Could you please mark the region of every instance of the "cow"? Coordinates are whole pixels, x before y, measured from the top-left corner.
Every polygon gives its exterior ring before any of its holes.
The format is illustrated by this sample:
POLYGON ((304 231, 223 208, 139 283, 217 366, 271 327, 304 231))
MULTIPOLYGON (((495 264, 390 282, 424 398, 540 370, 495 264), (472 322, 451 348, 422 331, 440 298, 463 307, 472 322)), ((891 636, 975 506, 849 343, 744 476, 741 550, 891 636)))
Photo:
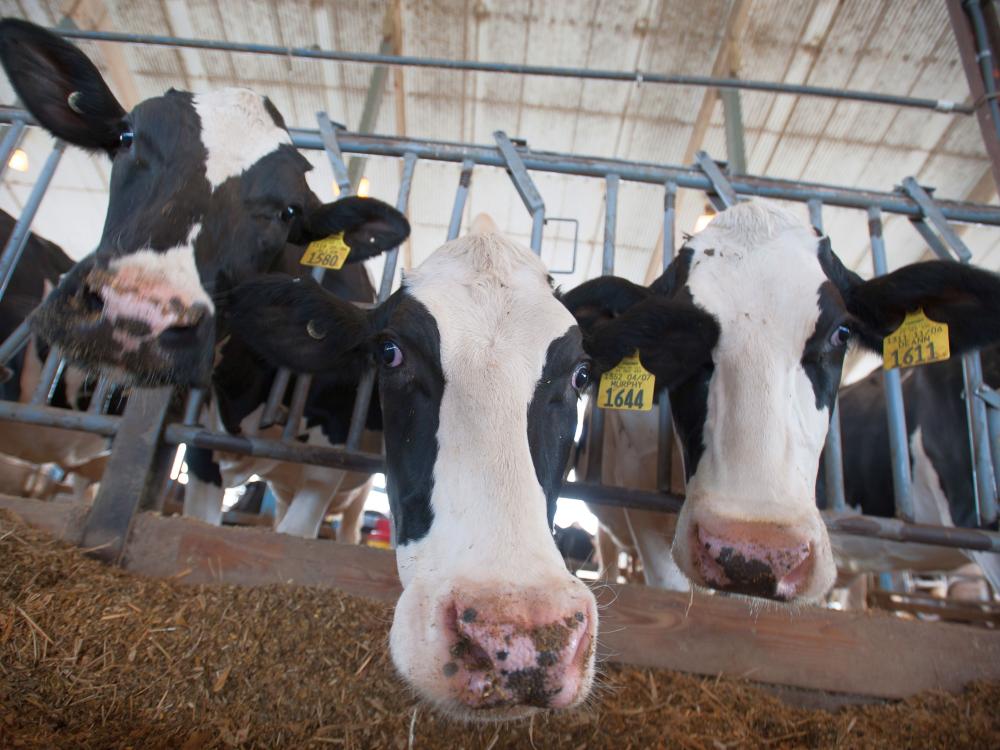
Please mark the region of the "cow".
POLYGON ((451 714, 471 719, 503 719, 523 716, 540 707, 565 708, 582 702, 592 681, 597 618, 595 599, 585 585, 567 570, 552 538, 555 504, 573 441, 579 398, 591 381, 578 325, 557 297, 542 261, 529 250, 499 234, 488 221, 474 223, 474 232, 442 245, 416 269, 405 273, 401 289, 369 312, 335 298, 309 279, 267 277, 240 285, 231 301, 232 327, 266 359, 297 371, 323 373, 374 361, 383 417, 388 497, 395 527, 397 568, 403 588, 391 626, 390 651, 398 672, 424 698, 451 714))
MULTIPOLYGON (((21 460, 9 463, 10 471, 19 476, 30 472, 28 466, 55 463, 68 472, 80 468, 108 452, 107 438, 90 433, 24 424, 0 423, 0 453, 21 460)), ((63 275, 73 267, 73 261, 59 246, 29 231, 22 256, 14 269, 10 282, 0 303, 0 341, 6 340, 41 302, 63 275)), ((30 401, 38 384, 48 347, 32 335, 24 348, 6 365, 8 377, 0 384, 0 399, 23 403, 30 401)), ((54 383, 51 405, 58 407, 85 410, 89 405, 94 382, 77 368, 66 367, 54 383)), ((14 229, 15 218, 0 210, 0 246, 4 246, 14 229)))
POLYGON ((673 559, 695 585, 778 600, 817 601, 834 583, 835 569, 830 540, 815 501, 817 469, 841 375, 845 350, 850 339, 879 354, 885 337, 899 327, 907 313, 922 308, 930 319, 948 324, 952 357, 1000 339, 1000 277, 984 270, 945 261, 919 262, 866 282, 842 265, 830 243, 789 210, 768 201, 751 201, 720 212, 705 229, 688 239, 666 272, 647 288, 616 278, 594 279, 568 292, 564 302, 586 323, 586 348, 601 372, 638 349, 641 362, 669 392, 675 426, 684 454, 686 493, 673 541, 673 559))
MULTIPOLYGON (((915 522, 964 527, 977 527, 971 457, 966 423, 962 361, 954 356, 946 361, 920 366, 904 372, 902 383, 911 468, 915 522)), ((885 395, 881 372, 875 372, 840 391, 840 400, 845 497, 867 515, 894 517, 894 482, 892 477, 885 395)), ((899 567, 944 570, 961 566, 971 558, 980 566, 995 590, 1000 591, 1000 555, 982 552, 966 552, 922 545, 899 550, 900 544, 881 542, 865 545, 845 539, 834 545, 853 569, 880 571, 899 567)), ((982 352, 984 382, 1000 388, 1000 347, 993 346, 982 352)), ((825 499, 822 476, 817 495, 823 507, 825 499)))
MULTIPOLYGON (((196 94, 175 90, 143 101, 128 113, 121 107, 90 60, 73 45, 39 27, 16 18, 0 21, 0 60, 25 107, 51 134, 91 151, 104 152, 112 161, 108 213, 97 249, 70 270, 33 316, 33 328, 80 366, 114 372, 136 385, 165 384, 206 387, 211 383, 216 357, 231 358, 230 371, 242 363, 225 322, 226 294, 242 281, 280 267, 289 244, 299 248, 314 240, 340 235, 350 250, 349 262, 357 263, 398 245, 410 232, 403 214, 378 200, 350 197, 323 205, 307 186, 305 174, 312 167, 294 148, 281 116, 268 99, 244 88, 196 94)), ((221 488, 191 487, 193 510, 204 519, 218 523, 221 488)), ((243 418, 225 410, 234 398, 216 388, 209 411, 232 431, 239 430, 243 418)), ((240 410, 247 406, 242 399, 247 388, 240 387, 240 410)))

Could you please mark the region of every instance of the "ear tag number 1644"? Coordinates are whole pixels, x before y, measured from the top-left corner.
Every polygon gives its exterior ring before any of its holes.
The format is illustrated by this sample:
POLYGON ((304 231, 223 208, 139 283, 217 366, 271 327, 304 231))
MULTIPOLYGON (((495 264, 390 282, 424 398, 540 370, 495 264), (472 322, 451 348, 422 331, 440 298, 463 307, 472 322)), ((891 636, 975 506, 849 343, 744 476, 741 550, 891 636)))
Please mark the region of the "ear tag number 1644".
POLYGON ((655 377, 640 364, 638 352, 625 358, 615 367, 603 374, 600 381, 597 406, 604 409, 647 411, 652 408, 655 377))

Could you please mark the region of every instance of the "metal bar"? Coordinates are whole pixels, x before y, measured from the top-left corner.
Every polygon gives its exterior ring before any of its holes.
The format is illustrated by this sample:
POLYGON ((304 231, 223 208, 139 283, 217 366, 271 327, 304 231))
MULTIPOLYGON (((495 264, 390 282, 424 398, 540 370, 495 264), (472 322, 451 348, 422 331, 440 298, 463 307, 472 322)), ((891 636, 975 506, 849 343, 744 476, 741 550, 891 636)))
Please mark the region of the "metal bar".
POLYGON ((321 146, 327 153, 336 181, 340 190, 340 195, 345 197, 352 194, 353 190, 348 169, 344 161, 342 152, 337 133, 326 112, 318 112, 316 116, 318 123, 321 146))
POLYGON ((938 207, 925 190, 913 177, 908 177, 903 180, 902 187, 904 192, 917 203, 923 215, 933 226, 947 245, 954 251, 962 262, 969 262, 972 256, 971 252, 962 240, 953 229, 938 207))
POLYGON ((30 232, 30 226, 48 187, 65 148, 65 143, 57 139, 46 161, 15 225, 0 257, 0 299, 2 299, 10 282, 27 242, 30 232))
POLYGON ((982 384, 977 394, 987 403, 987 415, 989 436, 994 473, 994 480, 996 487, 1000 490, 1000 395, 987 385, 982 384))
MULTIPOLYGON (((663 492, 669 492, 672 484, 673 434, 672 415, 668 389, 662 388, 659 395, 657 462, 657 488, 663 492)), ((665 186, 662 245, 662 266, 665 272, 675 256, 675 230, 677 185, 669 181, 665 186)))
POLYGON ((598 80, 608 80, 647 84, 688 86, 759 91, 848 100, 932 110, 966 115, 974 113, 973 107, 947 100, 922 98, 859 90, 718 77, 654 73, 635 70, 630 71, 503 63, 415 56, 363 53, 176 37, 160 35, 65 29, 56 27, 49 30, 68 38, 261 54, 290 58, 320 59, 354 63, 408 67, 438 68, 452 70, 598 80))
POLYGON ((602 275, 610 275, 614 273, 614 262, 618 201, 620 182, 618 175, 611 174, 606 177, 606 191, 604 233, 602 265, 602 275))
MULTIPOLYGON (((386 66, 379 65, 372 71, 357 132, 368 133, 373 131, 377 120, 384 91, 386 78, 388 73, 386 66)), ((348 169, 349 181, 356 191, 364 171, 365 157, 356 157, 351 159, 348 169)), ((379 54, 389 54, 393 47, 392 38, 384 37, 380 45, 379 54)))
MULTIPOLYGON (((705 191, 713 188, 711 181, 697 168, 564 154, 524 149, 519 153, 528 170, 604 178, 609 173, 616 173, 625 181, 662 185, 672 179, 681 188, 705 191)), ((856 189, 830 185, 740 175, 730 181, 737 194, 742 195, 801 202, 814 198, 827 205, 863 209, 876 205, 885 213, 922 217, 919 207, 911 200, 901 194, 856 189)), ((363 153, 375 156, 402 157, 411 152, 422 160, 462 163, 468 157, 478 165, 505 167, 506 164, 495 147, 419 139, 356 134, 344 132, 337 136, 343 153, 363 153)), ((994 225, 1000 225, 1000 208, 958 201, 938 201, 937 205, 949 221, 994 225)), ((291 128, 292 144, 298 148, 317 150, 323 148, 319 130, 291 128)), ((0 106, 0 123, 30 116, 23 110, 0 106)))
POLYGON ((493 134, 499 150, 516 189, 527 209, 533 218, 533 223, 531 237, 531 247, 537 255, 541 253, 542 230, 544 225, 544 202, 525 166, 517 150, 505 132, 499 129, 493 134))
POLYGON ((13 122, 5 133, 2 141, 0 141, 0 180, 4 176, 10 159, 14 151, 18 145, 26 127, 27 123, 23 120, 18 120, 13 122))
MULTIPOLYGON (((350 451, 358 448, 366 423, 375 381, 375 367, 370 367, 363 375, 359 383, 355 398, 347 439, 346 446, 350 451)), ((417 159, 414 154, 407 154, 404 161, 396 207, 401 213, 407 213, 410 192, 417 159)), ((398 262, 399 247, 393 249, 386 255, 381 281, 376 300, 380 305, 390 296, 398 262)))
POLYGON ((971 93, 975 99, 980 129, 987 152, 990 157, 995 183, 1000 189, 1000 142, 1000 104, 997 100, 996 66, 986 20, 979 0, 962 0, 962 6, 966 9, 965 18, 971 24, 961 29, 962 13, 958 6, 958 0, 952 0, 948 5, 957 42, 971 93), (979 66, 978 77, 975 70, 977 61, 979 66), (981 106, 985 101, 986 109, 981 106))
POLYGON ((475 164, 472 160, 467 159, 463 161, 458 188, 456 192, 455 198, 447 235, 447 240, 450 241, 456 239, 460 231, 461 223, 466 201, 471 183, 472 175, 475 164))
MULTIPOLYGON (((381 455, 265 439, 257 437, 214 432, 197 426, 170 424, 163 431, 163 442, 170 447, 186 444, 210 450, 221 450, 252 456, 374 473, 385 471, 381 455)), ((1000 552, 1000 533, 971 529, 913 524, 894 519, 865 516, 824 517, 829 531, 855 536, 873 537, 995 552, 1000 552)), ((110 437, 116 434, 124 417, 91 414, 44 406, 34 406, 0 400, 0 419, 38 425, 88 431, 110 437)), ((567 482, 560 493, 561 497, 574 498, 607 505, 674 512, 680 509, 683 498, 669 494, 607 486, 586 482, 567 482)))
POLYGON ((186 400, 182 419, 184 424, 189 425, 198 424, 207 393, 204 388, 191 387, 186 400))
POLYGON ((911 223, 939 259, 944 260, 954 260, 954 258, 940 238, 927 223, 924 219, 910 219, 911 223))
POLYGON ((986 402, 972 395, 979 393, 984 384, 981 361, 979 352, 974 352, 963 356, 962 361, 966 397, 965 401, 969 430, 970 453, 972 460, 973 481, 976 492, 976 505, 980 525, 987 526, 993 524, 997 518, 997 489, 986 402))
POLYGON ((101 373, 98 378, 96 385, 91 395, 91 399, 87 411, 90 414, 99 414, 104 411, 113 386, 111 379, 105 373, 101 373))
POLYGON ((25 318, 0 346, 0 366, 6 366, 8 362, 18 354, 27 344, 31 335, 30 324, 30 320, 25 318))
POLYGON ((746 173, 746 156, 742 110, 740 93, 738 89, 724 89, 719 92, 719 96, 723 104, 724 124, 727 153, 727 161, 730 173, 734 175, 746 173))
POLYGON ((90 555, 109 563, 117 563, 121 557, 133 518, 139 510, 156 508, 161 498, 163 485, 175 452, 160 440, 172 399, 172 386, 153 389, 132 389, 125 412, 118 425, 110 457, 96 497, 85 522, 81 547, 90 548, 90 555))
MULTIPOLYGON (((910 462, 900 372, 897 368, 883 371, 886 400, 895 506, 897 515, 908 521, 913 521, 914 515, 911 487, 910 462)), ((870 208, 868 212, 869 229, 874 272, 877 277, 888 273, 881 214, 878 208, 870 208)))
POLYGON ((33 405, 38 405, 51 402, 57 380, 61 375, 66 363, 60 347, 52 344, 39 376, 39 380, 29 403, 33 405))
POLYGON ((300 424, 305 407, 312 378, 306 374, 299 374, 296 378, 286 422, 283 429, 283 440, 292 441, 299 435, 300 424))
POLYGON ((258 428, 262 430, 272 426, 277 422, 280 409, 291 378, 291 372, 286 368, 280 368, 276 373, 263 410, 258 428))
POLYGON ((715 206, 720 210, 733 206, 739 201, 733 186, 717 165, 705 151, 698 150, 695 157, 697 165, 709 180, 711 185, 710 199, 713 192, 722 202, 722 206, 715 206))

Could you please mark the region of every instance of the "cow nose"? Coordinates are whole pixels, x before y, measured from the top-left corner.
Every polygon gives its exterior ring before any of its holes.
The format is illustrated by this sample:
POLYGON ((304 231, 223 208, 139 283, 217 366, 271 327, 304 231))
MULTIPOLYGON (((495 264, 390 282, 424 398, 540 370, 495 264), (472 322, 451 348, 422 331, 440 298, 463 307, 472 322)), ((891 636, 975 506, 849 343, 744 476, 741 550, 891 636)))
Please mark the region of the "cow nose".
POLYGON ((493 603, 456 599, 451 615, 454 640, 450 650, 450 659, 443 665, 442 674, 453 682, 454 694, 466 705, 473 708, 491 708, 517 706, 560 708, 573 704, 581 690, 588 668, 592 647, 594 624, 588 607, 582 602, 564 612, 547 612, 536 606, 530 620, 511 611, 502 612, 493 603))
POLYGON ((696 526, 694 562, 706 585, 715 589, 761 597, 784 600, 794 599, 808 583, 813 563, 812 546, 808 540, 780 525, 756 522, 729 522, 709 527, 703 524, 696 526))

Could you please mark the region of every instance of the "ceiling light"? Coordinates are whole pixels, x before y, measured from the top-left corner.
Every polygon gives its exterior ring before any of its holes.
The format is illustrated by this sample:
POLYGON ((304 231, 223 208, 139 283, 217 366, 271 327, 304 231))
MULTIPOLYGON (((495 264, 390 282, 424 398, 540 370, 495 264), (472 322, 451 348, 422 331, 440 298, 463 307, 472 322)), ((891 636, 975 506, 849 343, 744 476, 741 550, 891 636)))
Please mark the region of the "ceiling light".
POLYGON ((29 160, 25 151, 19 148, 12 153, 7 166, 16 171, 23 172, 27 172, 29 168, 29 160))

